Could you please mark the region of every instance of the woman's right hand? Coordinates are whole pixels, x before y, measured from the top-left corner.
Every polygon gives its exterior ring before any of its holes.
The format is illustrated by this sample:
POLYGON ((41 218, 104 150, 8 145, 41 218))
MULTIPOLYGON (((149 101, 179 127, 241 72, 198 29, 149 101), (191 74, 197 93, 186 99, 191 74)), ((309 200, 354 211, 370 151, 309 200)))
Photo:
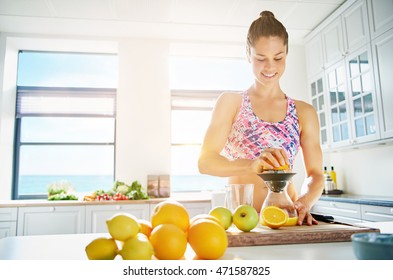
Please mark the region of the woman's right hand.
POLYGON ((287 165, 289 166, 289 161, 286 153, 284 149, 280 148, 265 148, 260 154, 258 158, 253 162, 252 166, 252 170, 257 173, 260 173, 264 171, 262 170, 278 168, 282 166, 287 165))

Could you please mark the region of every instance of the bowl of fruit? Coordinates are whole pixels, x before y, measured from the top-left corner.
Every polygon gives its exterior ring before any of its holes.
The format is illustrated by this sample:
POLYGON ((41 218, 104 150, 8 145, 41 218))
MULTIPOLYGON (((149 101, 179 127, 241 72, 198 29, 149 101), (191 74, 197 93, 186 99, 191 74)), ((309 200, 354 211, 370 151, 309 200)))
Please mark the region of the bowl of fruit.
POLYGON ((357 259, 364 260, 393 260, 393 234, 376 233, 375 232, 371 233, 356 233, 351 236, 352 244, 353 249, 357 259))

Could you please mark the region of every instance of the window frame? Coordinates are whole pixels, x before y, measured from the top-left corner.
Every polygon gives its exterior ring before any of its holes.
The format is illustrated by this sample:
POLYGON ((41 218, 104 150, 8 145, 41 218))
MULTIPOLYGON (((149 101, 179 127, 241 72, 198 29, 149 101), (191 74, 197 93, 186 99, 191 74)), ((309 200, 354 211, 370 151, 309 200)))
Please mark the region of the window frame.
POLYGON ((48 146, 52 145, 77 146, 113 146, 113 181, 116 176, 116 165, 115 167, 116 159, 116 124, 117 120, 116 115, 116 94, 117 90, 113 88, 82 88, 46 87, 24 86, 17 86, 16 95, 15 125, 14 146, 13 173, 12 179, 13 183, 12 194, 12 199, 16 200, 27 199, 46 199, 48 194, 19 194, 19 182, 20 150, 22 146, 48 146), (114 119, 113 142, 35 142, 21 142, 22 117, 32 117, 30 116, 39 117, 68 117, 70 118, 75 117, 79 118, 83 117, 106 118, 110 117, 114 119), (90 91, 91 94, 99 93, 105 96, 112 96, 114 103, 113 114, 65 114, 47 113, 41 114, 37 113, 31 114, 20 114, 18 111, 18 100, 20 92, 25 91, 33 92, 36 91, 43 91, 48 92, 63 92, 65 96, 69 94, 74 94, 78 92, 82 92, 88 95, 90 91))

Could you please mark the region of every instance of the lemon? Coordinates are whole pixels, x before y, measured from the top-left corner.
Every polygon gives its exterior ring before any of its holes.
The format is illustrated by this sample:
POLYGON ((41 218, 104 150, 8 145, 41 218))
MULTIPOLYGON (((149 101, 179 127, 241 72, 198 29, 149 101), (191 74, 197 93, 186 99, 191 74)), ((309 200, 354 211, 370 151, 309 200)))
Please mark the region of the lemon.
POLYGON ((142 233, 138 233, 135 237, 130 238, 125 241, 119 253, 125 261, 126 260, 151 260, 152 257, 154 253, 154 250, 152 245, 146 235, 142 233))
POLYGON ((85 251, 89 260, 112 260, 117 256, 118 252, 118 248, 116 242, 113 238, 107 238, 101 237, 103 238, 97 238, 92 241, 86 246, 85 251))
POLYGON ((120 241, 124 241, 137 235, 138 232, 140 232, 141 227, 136 217, 130 214, 126 213, 117 213, 113 217, 106 221, 109 233, 116 240, 120 241))

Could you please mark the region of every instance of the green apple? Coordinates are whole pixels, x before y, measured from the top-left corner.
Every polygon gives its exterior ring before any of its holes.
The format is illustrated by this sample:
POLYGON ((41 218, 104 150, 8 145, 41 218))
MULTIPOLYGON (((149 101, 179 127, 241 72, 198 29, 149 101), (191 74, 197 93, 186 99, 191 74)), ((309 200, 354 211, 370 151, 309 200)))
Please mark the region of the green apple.
POLYGON ((226 231, 232 224, 232 213, 228 208, 221 206, 217 206, 209 211, 209 215, 211 215, 215 217, 219 220, 221 224, 224 228, 226 231))
POLYGON ((233 222, 238 229, 245 232, 249 232, 250 231, 256 227, 259 221, 258 213, 254 207, 249 205, 239 205, 235 210, 233 216, 233 222))

